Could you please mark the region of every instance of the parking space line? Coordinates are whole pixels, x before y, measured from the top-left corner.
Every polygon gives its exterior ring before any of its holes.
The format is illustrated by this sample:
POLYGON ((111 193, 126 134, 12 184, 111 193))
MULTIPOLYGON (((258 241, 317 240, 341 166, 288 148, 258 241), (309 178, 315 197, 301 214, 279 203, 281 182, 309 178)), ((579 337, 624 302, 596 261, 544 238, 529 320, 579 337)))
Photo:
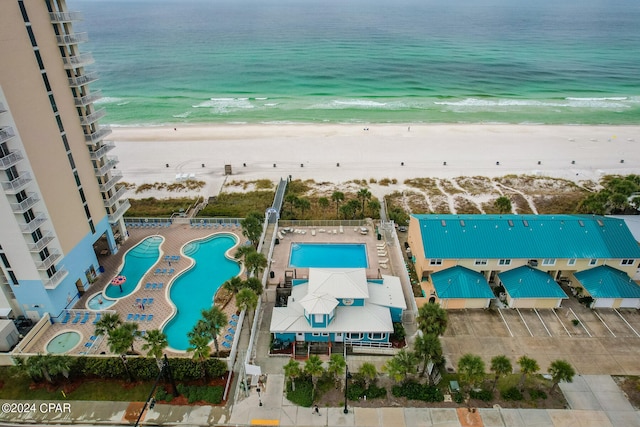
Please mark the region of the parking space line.
POLYGON ((530 334, 531 337, 533 337, 533 333, 532 333, 518 308, 516 308, 516 310, 518 313, 520 317, 526 328, 530 334))
POLYGON ((639 338, 640 336, 640 335, 628 322, 621 314, 618 310, 614 308, 614 310, 618 315, 627 325, 639 338))
POLYGON ((579 321, 580 324, 588 335, 590 336, 588 337, 592 337, 592 336, 585 326, 581 319, 580 319, 572 309, 570 306, 569 309, 575 318, 575 319, 579 321))
POLYGON ((552 336, 551 332, 550 332, 545 323, 541 317, 538 311, 534 307, 534 311, 537 315, 543 326, 547 332, 550 337, 552 336))
POLYGON ((498 309, 498 311, 507 329, 510 334, 511 337, 515 337, 514 336, 510 328, 509 327, 507 322, 502 313, 502 310, 500 309, 498 309))
POLYGON ((596 310, 593 310, 593 312, 596 316, 604 325, 609 332, 615 337, 616 337, 615 333, 610 329, 606 323, 602 318, 597 312, 596 310))
POLYGON ((552 309, 552 311, 555 316, 559 322, 562 326, 564 330, 565 330, 569 337, 571 337, 571 334, 565 326, 558 315, 555 309, 552 309))

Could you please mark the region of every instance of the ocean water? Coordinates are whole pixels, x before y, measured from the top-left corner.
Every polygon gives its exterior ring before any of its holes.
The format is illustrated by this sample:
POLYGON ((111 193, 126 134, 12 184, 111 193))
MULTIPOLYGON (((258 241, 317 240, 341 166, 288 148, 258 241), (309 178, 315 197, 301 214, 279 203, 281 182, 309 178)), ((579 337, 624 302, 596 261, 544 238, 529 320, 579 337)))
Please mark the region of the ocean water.
POLYGON ((99 102, 109 111, 105 121, 117 125, 154 125, 174 123, 472 123, 638 124, 640 113, 640 0, 539 0, 533 1, 501 0, 67 0, 70 9, 84 13, 84 20, 75 25, 75 31, 88 31, 91 40, 81 48, 94 54, 100 78, 92 87, 103 90, 104 99, 99 102))

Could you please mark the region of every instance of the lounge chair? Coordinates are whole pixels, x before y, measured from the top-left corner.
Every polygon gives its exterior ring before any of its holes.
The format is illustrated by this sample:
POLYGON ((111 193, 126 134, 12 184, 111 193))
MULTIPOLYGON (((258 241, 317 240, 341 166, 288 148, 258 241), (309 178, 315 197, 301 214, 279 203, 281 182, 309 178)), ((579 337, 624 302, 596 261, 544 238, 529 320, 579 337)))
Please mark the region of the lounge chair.
POLYGON ((135 303, 139 305, 141 303, 142 299, 140 298, 136 298, 135 303))
POLYGON ((89 340, 91 341, 95 341, 97 338, 97 336, 93 335, 91 336, 90 336, 89 340))
POLYGON ((233 320, 230 320, 229 323, 231 326, 235 327, 237 326, 237 322, 233 320))
POLYGON ((85 324, 88 320, 90 316, 90 313, 88 312, 86 312, 80 323, 83 324, 85 324))
POLYGON ((158 289, 162 289, 164 284, 161 282, 159 283, 158 284, 157 290, 158 289))
POLYGON ((99 311, 96 315, 96 316, 93 322, 94 325, 99 321, 101 317, 101 313, 99 311))
POLYGON ((232 342, 233 340, 233 336, 228 334, 224 336, 225 340, 232 342))
POLYGON ((168 261, 170 260, 170 256, 169 255, 165 255, 164 257, 164 261, 168 261))
POLYGON ((381 258, 377 261, 379 261, 379 263, 387 263, 389 261, 388 258, 381 258))
POLYGON ((384 263, 382 263, 378 265, 383 269, 388 269, 388 265, 384 263))
POLYGON ((150 283, 146 283, 145 285, 145 289, 152 289, 152 284, 150 283))
POLYGON ((311 235, 314 236, 316 236, 316 232, 315 229, 312 229, 311 231, 311 235))
POLYGON ((140 322, 146 321, 146 319, 147 315, 145 314, 141 314, 143 315, 140 315, 139 321, 142 321, 140 322))
POLYGON ((231 315, 231 318, 235 320, 239 319, 239 316, 238 315, 234 313, 234 314, 231 315))
POLYGON ((147 303, 147 305, 151 305, 154 301, 154 298, 148 298, 147 303))
POLYGON ((128 313, 126 319, 128 321, 129 321, 133 320, 134 316, 132 313, 128 313))
POLYGON ((147 298, 143 298, 141 301, 141 303, 143 306, 147 305, 148 300, 147 298))
POLYGON ((230 328, 227 329, 227 331, 231 334, 235 334, 235 329, 230 327, 230 328))
POLYGON ((89 348, 93 346, 93 342, 87 342, 83 345, 87 348, 89 348))
POLYGON ((170 268, 167 274, 170 275, 174 274, 175 270, 175 269, 172 268, 171 270, 170 268))
POLYGON ((228 349, 232 348, 231 347, 231 343, 230 345, 229 343, 225 341, 225 342, 222 343, 222 346, 228 349))
POLYGON ((344 230, 342 225, 340 225, 339 228, 339 233, 342 234, 344 233, 344 230))
POLYGON ((67 324, 70 318, 71 314, 71 313, 67 311, 65 315, 65 316, 61 322, 63 324, 67 324))
POLYGON ((80 320, 81 316, 81 314, 79 311, 75 316, 73 320, 72 321, 73 324, 77 324, 80 320))
POLYGON ((378 251, 377 253, 379 257, 383 257, 387 256, 387 251, 378 251))
POLYGON ((150 284, 150 289, 155 290, 157 287, 157 283, 154 283, 150 284))
POLYGON ((147 314, 147 320, 148 322, 152 321, 154 316, 153 314, 149 314, 148 316, 147 314))
POLYGON ((133 321, 139 321, 140 319, 140 314, 136 313, 133 318, 133 321))
POLYGON ((157 268, 154 273, 156 275, 161 274, 162 270, 159 268, 157 268))

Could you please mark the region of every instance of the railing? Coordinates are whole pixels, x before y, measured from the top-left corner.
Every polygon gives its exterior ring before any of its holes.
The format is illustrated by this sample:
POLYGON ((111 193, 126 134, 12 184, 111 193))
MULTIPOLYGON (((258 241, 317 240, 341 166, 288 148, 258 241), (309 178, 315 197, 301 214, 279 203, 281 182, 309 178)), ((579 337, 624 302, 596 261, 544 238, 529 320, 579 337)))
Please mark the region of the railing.
POLYGON ((122 179, 122 173, 119 171, 111 171, 111 175, 107 182, 104 183, 99 185, 100 191, 102 192, 106 192, 110 189, 121 179, 122 179))
POLYGON ((128 199, 127 199, 120 201, 120 205, 118 209, 113 213, 108 215, 108 221, 112 224, 117 222, 122 216, 130 207, 130 203, 128 199))
POLYGON ((102 94, 101 90, 97 90, 89 93, 89 94, 82 97, 76 97, 74 103, 75 101, 75 106, 78 107, 86 106, 102 98, 102 94))
POLYGON ((339 227, 337 226, 354 227, 367 226, 368 224, 366 219, 361 219, 359 220, 280 220, 278 223, 279 227, 293 227, 297 226, 302 227, 339 227))
POLYGON ((375 342, 351 341, 347 340, 344 344, 350 345, 354 347, 359 347, 380 348, 387 348, 392 347, 392 343, 388 342, 375 342))
POLYGON ((2 186, 5 192, 12 193, 16 193, 22 190, 27 185, 32 181, 31 175, 27 172, 24 172, 14 179, 10 181, 3 181, 2 186))
POLYGON ((102 118, 106 115, 106 109, 102 108, 90 114, 85 116, 81 116, 80 119, 82 125, 89 125, 96 122, 97 121, 102 118))
POLYGON ((52 249, 51 251, 50 249, 49 255, 43 260, 36 263, 36 268, 39 270, 46 270, 53 266, 56 261, 61 257, 61 254, 56 250, 52 249))
POLYGON ((109 157, 111 158, 107 158, 105 163, 101 166, 97 168, 94 168, 96 175, 101 176, 107 173, 109 170, 114 168, 117 163, 119 163, 119 161, 117 157, 109 157))
POLYGON ((65 45, 81 43, 87 42, 89 40, 88 33, 84 32, 79 33, 60 35, 56 36, 57 41, 59 45, 65 45))
POLYGON ((125 186, 122 186, 108 199, 103 200, 105 208, 108 207, 113 206, 114 203, 118 200, 126 193, 127 189, 125 186))
POLYGON ((26 234, 30 234, 34 231, 47 220, 46 214, 39 212, 41 213, 36 213, 34 218, 30 222, 26 223, 22 223, 20 226, 22 233, 26 234))
POLYGON ((94 60, 93 56, 89 53, 85 53, 81 54, 68 57, 62 57, 65 69, 69 69, 83 67, 87 65, 92 64, 94 60))
POLYGON ((109 151, 115 148, 115 144, 111 141, 104 141, 103 145, 98 149, 90 152, 90 156, 91 160, 98 160, 102 157, 109 151))
POLYGON ((78 21, 83 19, 82 13, 78 12, 50 12, 49 14, 51 21, 55 23, 64 22, 78 21))
POLYGON ((53 234, 50 232, 46 232, 41 239, 34 243, 28 243, 28 247, 30 252, 33 252, 37 253, 41 251, 47 244, 51 242, 54 238, 53 234))
POLYGON ((24 200, 18 203, 10 203, 12 210, 16 213, 23 213, 36 204, 40 199, 36 193, 29 193, 28 197, 24 200))
POLYGON ((108 126, 99 126, 96 130, 90 134, 85 135, 85 140, 87 143, 92 145, 101 140, 112 132, 111 128, 108 126))
POLYGON ((0 159, 0 168, 2 168, 2 170, 5 170, 16 164, 20 161, 24 159, 20 151, 12 151, 7 155, 1 158, 0 159))
POLYGON ((0 143, 6 142, 7 141, 15 136, 15 134, 12 127, 4 127, 0 128, 0 143))
POLYGON ((70 86, 74 87, 78 87, 95 81, 99 79, 99 74, 96 72, 90 72, 80 76, 74 77, 68 79, 70 86))

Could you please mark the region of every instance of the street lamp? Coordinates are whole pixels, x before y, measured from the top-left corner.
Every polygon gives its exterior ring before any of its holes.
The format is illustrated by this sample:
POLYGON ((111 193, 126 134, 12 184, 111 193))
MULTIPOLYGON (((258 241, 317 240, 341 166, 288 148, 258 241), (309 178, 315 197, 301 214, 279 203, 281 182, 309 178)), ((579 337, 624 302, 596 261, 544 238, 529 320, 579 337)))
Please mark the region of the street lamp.
POLYGON ((347 400, 348 392, 348 381, 351 377, 351 375, 349 371, 348 365, 346 365, 345 368, 345 391, 344 402, 345 402, 343 410, 344 414, 348 414, 347 400))
POLYGON ((259 406, 262 406, 261 396, 260 394, 261 390, 260 388, 256 388, 256 389, 258 396, 259 402, 259 406))

